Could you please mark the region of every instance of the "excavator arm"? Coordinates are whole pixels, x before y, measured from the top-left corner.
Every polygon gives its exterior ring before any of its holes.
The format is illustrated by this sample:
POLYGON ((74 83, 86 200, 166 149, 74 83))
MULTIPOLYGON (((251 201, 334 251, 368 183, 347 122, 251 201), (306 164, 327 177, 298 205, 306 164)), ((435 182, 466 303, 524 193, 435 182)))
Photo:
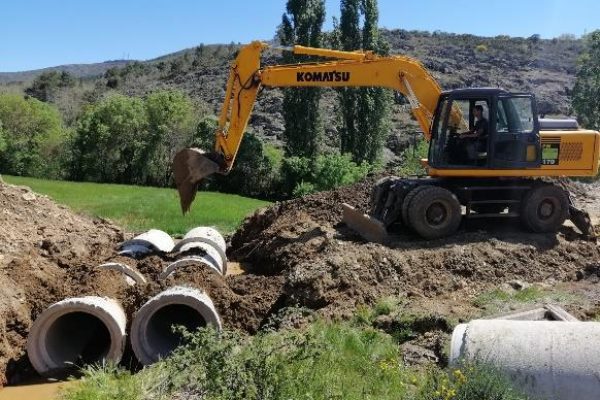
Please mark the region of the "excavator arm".
MULTIPOLYGON (((441 89, 436 81, 420 62, 412 58, 404 56, 378 56, 371 52, 351 52, 296 46, 286 49, 298 55, 317 56, 332 59, 330 61, 261 67, 261 55, 268 46, 258 40, 241 48, 230 69, 223 106, 221 110, 218 126, 215 136, 215 147, 213 153, 206 153, 198 149, 186 149, 179 152, 174 159, 174 177, 180 196, 182 211, 187 212, 195 196, 197 186, 201 179, 216 172, 227 174, 232 168, 260 88, 264 87, 386 87, 400 92, 408 99, 413 114, 420 126, 426 139, 429 141, 431 124, 441 89)), ((453 118, 463 119, 458 110, 454 113, 453 118)))

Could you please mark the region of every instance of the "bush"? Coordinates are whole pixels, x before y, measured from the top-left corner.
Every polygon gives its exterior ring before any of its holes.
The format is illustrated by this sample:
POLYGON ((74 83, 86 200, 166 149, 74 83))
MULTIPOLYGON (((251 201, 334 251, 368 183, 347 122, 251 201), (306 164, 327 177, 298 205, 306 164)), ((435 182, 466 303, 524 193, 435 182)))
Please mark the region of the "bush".
POLYGON ((403 176, 418 176, 425 175, 426 172, 421 163, 421 159, 425 159, 428 157, 429 143, 423 140, 408 148, 402 153, 402 164, 397 170, 398 175, 403 176))
POLYGON ((364 162, 359 165, 352 161, 350 153, 342 155, 334 153, 320 156, 314 162, 308 158, 296 157, 292 157, 284 160, 282 167, 283 188, 284 192, 293 196, 304 195, 314 191, 320 191, 333 189, 342 186, 351 184, 363 178, 370 171, 371 167, 368 163, 364 162))

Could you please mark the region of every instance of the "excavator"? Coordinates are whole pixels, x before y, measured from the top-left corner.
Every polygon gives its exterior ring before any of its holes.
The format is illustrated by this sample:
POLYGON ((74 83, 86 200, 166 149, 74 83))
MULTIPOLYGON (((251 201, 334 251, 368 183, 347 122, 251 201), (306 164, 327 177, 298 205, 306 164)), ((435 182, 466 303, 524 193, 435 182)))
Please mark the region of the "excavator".
POLYGON ((554 120, 538 118, 536 99, 531 93, 511 93, 498 88, 472 88, 443 91, 435 79, 418 60, 403 55, 381 56, 369 51, 353 52, 297 46, 282 50, 326 60, 286 65, 261 66, 261 55, 269 46, 265 43, 256 41, 242 47, 230 68, 224 101, 215 135, 215 151, 208 152, 193 148, 184 149, 176 154, 173 164, 174 179, 180 196, 182 211, 187 212, 196 195, 198 184, 204 178, 214 173, 227 174, 232 168, 259 91, 263 87, 384 87, 400 92, 408 100, 412 113, 429 144, 428 157, 421 162, 428 174, 423 177, 386 177, 375 184, 371 196, 371 208, 368 216, 344 203, 344 221, 368 240, 383 242, 400 227, 409 228, 425 239, 436 239, 454 234, 464 218, 519 218, 525 228, 534 232, 556 232, 568 218, 587 237, 595 237, 594 229, 588 214, 575 206, 563 178, 568 177, 592 177, 598 174, 600 150, 600 132, 578 128, 576 120, 554 120), (484 118, 487 125, 485 132, 473 133, 482 127, 475 117, 484 118))

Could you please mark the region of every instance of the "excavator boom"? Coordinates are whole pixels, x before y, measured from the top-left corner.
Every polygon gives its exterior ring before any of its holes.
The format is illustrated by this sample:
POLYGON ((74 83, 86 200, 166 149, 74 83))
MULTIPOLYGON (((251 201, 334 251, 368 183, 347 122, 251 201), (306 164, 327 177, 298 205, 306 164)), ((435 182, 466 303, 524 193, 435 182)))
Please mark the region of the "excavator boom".
MULTIPOLYGON (((309 55, 331 59, 330 61, 261 67, 261 55, 268 46, 261 42, 256 41, 241 48, 230 68, 225 97, 215 135, 215 148, 211 154, 198 149, 185 149, 176 155, 173 168, 175 180, 180 196, 182 211, 187 212, 194 198, 199 182, 206 177, 216 172, 227 174, 232 168, 251 114, 260 87, 384 87, 398 91, 405 95, 411 105, 412 112, 428 141, 430 136, 430 126, 441 90, 436 81, 419 61, 405 56, 378 56, 371 52, 352 52, 296 46, 286 49, 298 55, 309 55)), ((460 111, 456 110, 453 114, 453 118, 462 119, 460 111)))

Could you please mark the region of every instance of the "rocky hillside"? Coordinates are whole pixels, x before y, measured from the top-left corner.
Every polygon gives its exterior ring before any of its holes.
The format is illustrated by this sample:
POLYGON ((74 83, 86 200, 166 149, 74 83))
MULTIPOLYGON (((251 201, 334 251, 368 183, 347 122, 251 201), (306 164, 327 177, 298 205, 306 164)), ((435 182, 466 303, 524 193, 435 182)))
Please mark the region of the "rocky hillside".
MULTIPOLYGON (((568 37, 546 40, 535 36, 528 38, 512 38, 504 35, 491 38, 446 33, 397 30, 382 30, 383 34, 389 42, 392 54, 406 54, 420 59, 438 79, 444 89, 484 86, 503 87, 512 91, 531 91, 538 96, 540 114, 569 114, 569 91, 574 85, 576 61, 582 49, 582 41, 568 37)), ((223 99, 228 65, 239 46, 233 43, 228 45, 202 45, 152 60, 105 68, 108 64, 97 64, 78 68, 78 76, 88 76, 94 71, 100 75, 93 79, 87 79, 80 85, 58 96, 56 102, 61 109, 71 114, 86 102, 99 98, 107 91, 114 90, 131 95, 143 95, 158 88, 178 88, 191 95, 208 112, 217 112, 223 99)), ((283 130, 281 113, 282 93, 279 89, 263 90, 251 121, 251 128, 266 140, 277 142, 283 130)), ((411 120, 406 107, 399 102, 395 107, 388 147, 396 153, 406 147, 407 140, 418 128, 411 120)), ((334 91, 328 89, 322 101, 328 138, 332 141, 337 137, 332 119, 336 104, 334 91)), ((0 74, 0 89, 18 90, 27 84, 9 83, 10 75, 0 74)), ((278 53, 267 53, 265 63, 270 64, 279 62, 278 53)), ((29 78, 42 71, 34 71, 30 73, 20 73, 29 78)))

